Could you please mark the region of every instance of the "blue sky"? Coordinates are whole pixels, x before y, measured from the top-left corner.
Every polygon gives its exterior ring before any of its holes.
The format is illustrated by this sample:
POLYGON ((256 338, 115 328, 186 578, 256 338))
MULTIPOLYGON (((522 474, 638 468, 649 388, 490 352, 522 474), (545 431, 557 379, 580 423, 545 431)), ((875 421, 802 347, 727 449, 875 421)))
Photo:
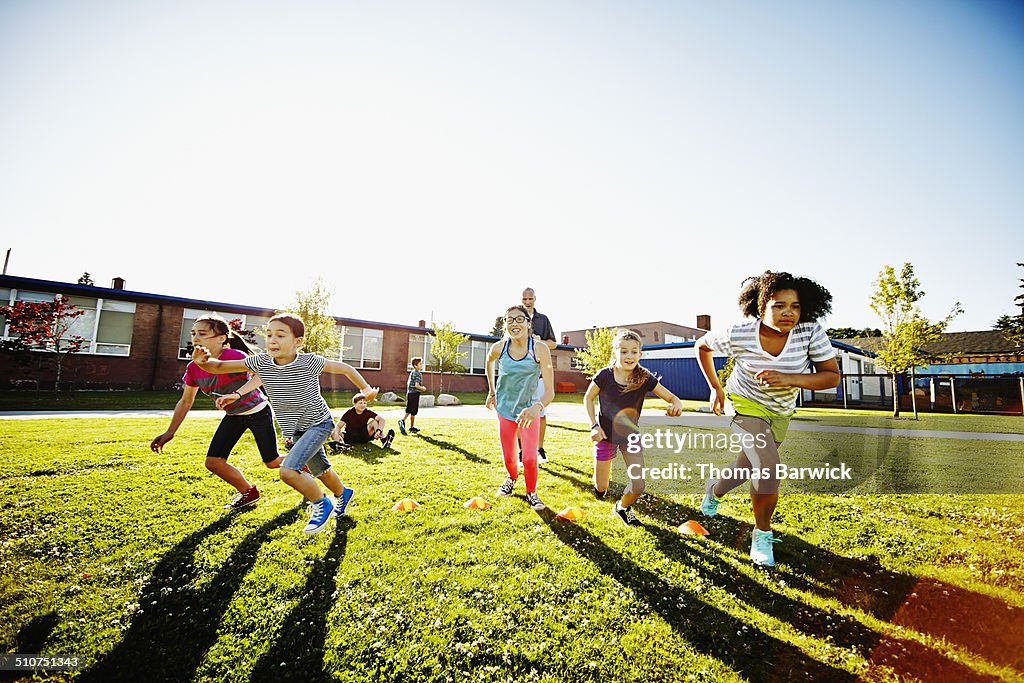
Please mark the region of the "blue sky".
POLYGON ((233 2, 7 2, 0 7, 0 246, 12 249, 9 274, 73 281, 86 270, 102 285, 121 275, 130 289, 281 308, 320 274, 335 288, 334 314, 407 323, 421 319, 452 320, 461 330, 488 331, 495 316, 529 284, 558 331, 660 319, 687 324, 707 312, 716 326, 738 318, 735 301, 742 278, 771 267, 813 277, 833 291, 834 311, 826 325, 875 326, 868 304, 872 282, 883 265, 912 261, 926 293, 924 313, 941 318, 958 299, 966 310, 951 330, 984 329, 1013 306, 1024 259, 1024 14, 1021 3, 979 2, 233 2))

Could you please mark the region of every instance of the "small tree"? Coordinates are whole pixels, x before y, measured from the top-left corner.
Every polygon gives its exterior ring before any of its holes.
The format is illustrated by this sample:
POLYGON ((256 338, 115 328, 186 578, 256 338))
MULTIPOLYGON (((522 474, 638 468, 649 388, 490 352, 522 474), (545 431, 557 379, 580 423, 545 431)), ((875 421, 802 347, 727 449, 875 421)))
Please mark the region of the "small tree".
POLYGON ((230 329, 247 342, 251 346, 255 348, 259 346, 259 342, 257 336, 257 330, 245 329, 240 318, 233 318, 227 322, 230 328, 230 329))
POLYGON ((500 315, 496 317, 496 319, 491 331, 491 336, 498 337, 502 337, 504 334, 504 328, 505 324, 504 320, 504 316, 500 315))
POLYGON ((89 272, 84 272, 78 279, 77 284, 84 285, 95 286, 95 283, 89 272))
POLYGON ((592 379, 600 370, 608 366, 612 357, 612 344, 616 331, 608 328, 598 328, 585 332, 586 346, 581 349, 576 349, 575 356, 579 367, 587 377, 592 379))
POLYGON ((827 328, 826 333, 830 339, 843 339, 869 337, 882 337, 882 331, 877 328, 866 328, 859 330, 848 327, 843 327, 839 328, 827 328))
POLYGON ((899 277, 891 266, 885 266, 879 274, 871 300, 871 307, 882 321, 883 346, 876 354, 880 362, 892 373, 893 415, 898 418, 900 409, 897 375, 948 357, 943 355, 927 353, 924 349, 926 345, 938 341, 952 319, 963 311, 959 302, 955 303, 947 317, 933 324, 920 313, 917 304, 925 295, 910 263, 905 263, 899 277))
POLYGON ((303 350, 330 358, 337 358, 341 346, 337 323, 327 312, 329 307, 332 294, 321 277, 317 277, 308 291, 297 290, 295 302, 284 311, 300 316, 305 324, 305 332, 303 350))
POLYGON ((459 350, 459 346, 470 340, 469 336, 455 331, 453 323, 449 322, 435 323, 431 322, 434 339, 431 348, 431 361, 427 366, 428 370, 441 373, 439 393, 443 393, 444 374, 457 374, 464 373, 467 369, 458 361, 469 354, 459 350))
POLYGON ((42 351, 53 360, 56 370, 54 389, 59 394, 63 365, 68 356, 81 350, 88 340, 83 337, 70 332, 75 320, 85 314, 85 310, 75 308, 65 296, 57 295, 52 302, 40 302, 18 301, 12 305, 0 308, 0 315, 6 317, 10 334, 18 338, 8 343, 8 348, 19 352, 42 351))
MULTIPOLYGON (((1024 292, 1015 297, 1014 301, 1016 305, 1021 307, 1021 314, 1014 316, 1008 315, 1004 315, 999 318, 993 328, 1003 332, 1004 337, 1018 349, 1024 346, 1024 292)), ((1021 279, 1021 288, 1024 289, 1024 279, 1021 279)), ((1024 263, 1017 263, 1018 266, 1024 267, 1024 263)))

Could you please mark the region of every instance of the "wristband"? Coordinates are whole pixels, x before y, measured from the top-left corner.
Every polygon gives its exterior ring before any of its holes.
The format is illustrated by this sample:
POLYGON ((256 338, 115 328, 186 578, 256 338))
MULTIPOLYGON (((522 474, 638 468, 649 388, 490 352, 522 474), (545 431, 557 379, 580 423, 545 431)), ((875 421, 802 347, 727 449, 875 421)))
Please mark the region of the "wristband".
POLYGON ((599 429, 600 427, 600 425, 596 423, 591 426, 591 430, 599 429))

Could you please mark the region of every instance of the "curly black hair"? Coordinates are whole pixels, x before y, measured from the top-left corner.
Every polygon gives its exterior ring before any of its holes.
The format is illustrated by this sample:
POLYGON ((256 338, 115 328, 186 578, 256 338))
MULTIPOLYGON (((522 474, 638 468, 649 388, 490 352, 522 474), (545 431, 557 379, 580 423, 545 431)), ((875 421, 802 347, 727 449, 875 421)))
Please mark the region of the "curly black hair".
POLYGON ((808 278, 794 276, 786 272, 765 271, 762 275, 749 277, 744 280, 739 298, 739 303, 742 313, 749 317, 763 317, 767 303, 776 292, 789 289, 797 291, 801 306, 799 322, 814 322, 832 311, 832 296, 830 292, 815 281, 808 278))

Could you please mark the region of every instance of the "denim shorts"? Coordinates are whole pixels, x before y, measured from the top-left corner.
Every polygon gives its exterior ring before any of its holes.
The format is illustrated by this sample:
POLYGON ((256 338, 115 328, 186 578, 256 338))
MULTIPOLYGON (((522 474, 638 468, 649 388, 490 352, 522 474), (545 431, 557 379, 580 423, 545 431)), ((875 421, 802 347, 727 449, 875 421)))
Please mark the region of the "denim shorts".
POLYGON ((294 444, 280 467, 301 471, 304 465, 308 467, 313 476, 318 477, 331 468, 324 449, 324 444, 328 439, 334 427, 333 419, 329 418, 324 421, 305 430, 296 432, 294 436, 294 444))

